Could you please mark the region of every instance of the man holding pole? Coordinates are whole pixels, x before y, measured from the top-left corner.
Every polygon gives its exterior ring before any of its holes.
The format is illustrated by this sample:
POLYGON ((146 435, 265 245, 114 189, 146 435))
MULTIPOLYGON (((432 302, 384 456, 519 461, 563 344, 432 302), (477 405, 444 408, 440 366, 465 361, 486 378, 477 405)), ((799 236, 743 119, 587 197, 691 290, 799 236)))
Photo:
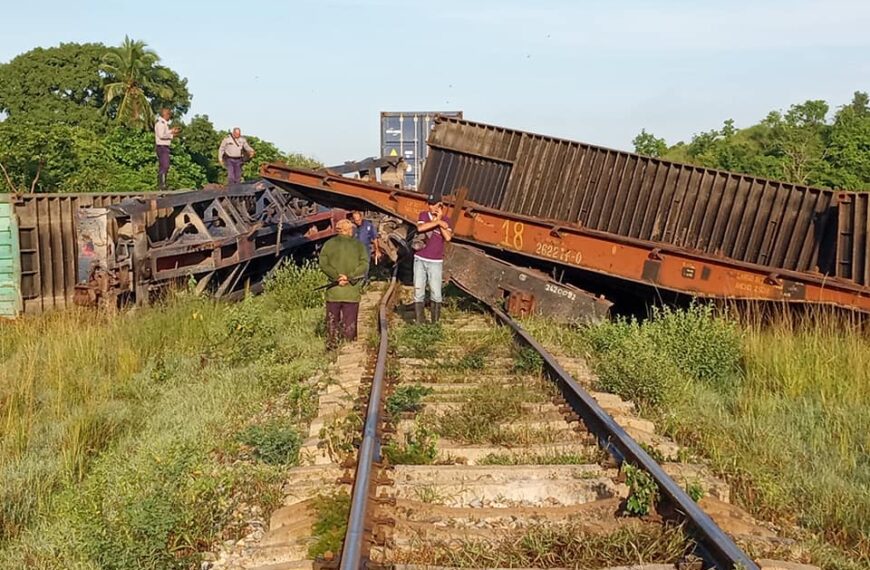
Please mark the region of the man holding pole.
POLYGON ((327 335, 327 347, 331 350, 337 348, 339 336, 352 342, 357 336, 357 323, 362 281, 368 267, 368 258, 365 248, 361 242, 354 238, 354 225, 351 220, 343 219, 335 224, 337 235, 324 244, 319 258, 320 268, 331 281, 326 291, 327 335))

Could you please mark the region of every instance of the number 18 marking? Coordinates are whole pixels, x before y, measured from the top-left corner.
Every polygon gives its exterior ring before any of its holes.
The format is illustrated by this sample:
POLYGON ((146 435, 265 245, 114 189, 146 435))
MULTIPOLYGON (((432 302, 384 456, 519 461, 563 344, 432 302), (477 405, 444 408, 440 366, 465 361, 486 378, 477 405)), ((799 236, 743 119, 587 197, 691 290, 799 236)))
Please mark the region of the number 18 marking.
POLYGON ((514 222, 511 228, 511 223, 506 219, 501 226, 504 232, 504 238, 501 243, 503 245, 518 250, 522 250, 524 242, 523 240, 524 224, 520 222, 514 222), (511 229, 513 234, 511 239, 511 229))

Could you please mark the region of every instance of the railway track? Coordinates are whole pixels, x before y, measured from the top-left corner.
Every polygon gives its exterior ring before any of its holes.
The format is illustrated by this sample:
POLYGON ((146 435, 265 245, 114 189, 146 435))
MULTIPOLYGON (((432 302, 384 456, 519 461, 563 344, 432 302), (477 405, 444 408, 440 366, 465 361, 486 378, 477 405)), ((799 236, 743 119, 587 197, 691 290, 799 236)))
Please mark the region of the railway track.
POLYGON ((520 568, 615 567, 639 563, 659 563, 681 568, 759 568, 674 480, 521 325, 497 309, 489 313, 449 313, 443 327, 406 325, 393 307, 399 304, 403 289, 393 281, 379 304, 377 358, 365 408, 362 436, 354 469, 349 520, 340 557, 318 561, 315 567, 350 569, 365 568, 520 568), (654 487, 665 505, 646 516, 624 516, 626 509, 640 510, 654 487), (634 467, 621 470, 623 462, 634 467))

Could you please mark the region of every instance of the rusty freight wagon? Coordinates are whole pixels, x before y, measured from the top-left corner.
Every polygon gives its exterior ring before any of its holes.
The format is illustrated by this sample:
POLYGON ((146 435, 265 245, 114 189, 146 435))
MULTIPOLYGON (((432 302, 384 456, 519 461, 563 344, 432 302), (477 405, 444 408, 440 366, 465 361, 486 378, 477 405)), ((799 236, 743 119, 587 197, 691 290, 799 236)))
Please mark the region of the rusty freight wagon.
POLYGON ((268 183, 258 182, 224 189, 134 194, 0 194, 0 316, 8 317, 70 307, 74 304, 114 303, 123 299, 143 304, 168 284, 193 277, 199 290, 221 298, 240 294, 246 289, 259 287, 265 274, 285 255, 334 235, 334 221, 346 212, 331 212, 289 196, 268 183))
POLYGON ((460 212, 455 230, 456 240, 486 248, 491 254, 580 270, 582 274, 700 297, 821 303, 870 311, 870 298, 867 243, 868 208, 864 195, 837 192, 671 162, 576 142, 442 116, 430 135, 429 161, 417 194, 269 164, 261 170, 264 177, 307 198, 325 203, 363 202, 413 223, 428 194, 442 196, 460 212))

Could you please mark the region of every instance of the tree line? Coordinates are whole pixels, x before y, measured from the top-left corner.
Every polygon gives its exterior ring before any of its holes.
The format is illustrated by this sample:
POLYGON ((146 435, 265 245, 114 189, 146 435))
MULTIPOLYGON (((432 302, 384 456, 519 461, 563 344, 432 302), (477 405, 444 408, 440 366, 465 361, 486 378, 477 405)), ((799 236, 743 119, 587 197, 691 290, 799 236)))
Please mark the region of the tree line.
POLYGON ((870 190, 870 99, 867 92, 854 92, 852 100, 832 113, 829 104, 822 100, 811 100, 793 105, 786 112, 772 111, 760 123, 741 129, 736 128, 733 120, 727 120, 721 128, 695 134, 689 143, 681 142, 672 145, 643 129, 633 140, 634 148, 638 153, 673 161, 738 172, 800 184, 848 190, 870 190))
MULTIPOLYGON (((174 188, 198 188, 209 183, 221 183, 226 177, 218 163, 217 148, 227 131, 217 130, 207 115, 195 115, 186 123, 180 119, 189 109, 192 97, 185 78, 162 64, 158 54, 142 42, 126 38, 120 46, 108 46, 98 43, 67 43, 54 47, 33 49, 0 66, 0 139, 0 192, 141 192, 155 189, 156 162, 154 148, 153 121, 160 108, 170 108, 175 118, 172 125, 181 127, 181 133, 173 143, 169 185, 174 188)), ((244 176, 255 177, 262 162, 283 161, 294 165, 313 167, 320 164, 302 155, 284 153, 272 143, 253 136, 246 135, 257 156, 245 165, 244 176)))

